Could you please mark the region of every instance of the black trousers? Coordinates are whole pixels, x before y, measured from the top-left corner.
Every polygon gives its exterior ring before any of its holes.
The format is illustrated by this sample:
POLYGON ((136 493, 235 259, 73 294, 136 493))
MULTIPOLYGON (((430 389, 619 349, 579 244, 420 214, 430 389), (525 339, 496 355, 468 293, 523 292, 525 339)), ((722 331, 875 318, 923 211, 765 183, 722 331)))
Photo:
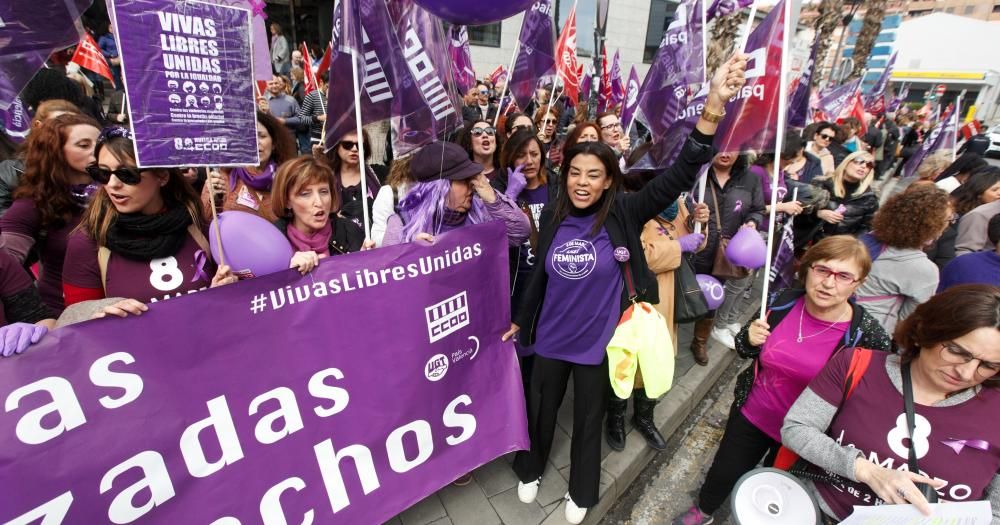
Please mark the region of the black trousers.
POLYGON ((609 380, 607 358, 600 365, 582 365, 535 355, 528 398, 528 426, 532 449, 516 453, 512 468, 523 483, 536 481, 543 473, 550 453, 559 411, 571 373, 574 381, 574 399, 573 428, 571 442, 569 493, 575 504, 583 508, 593 507, 598 501, 601 459, 602 421, 605 413, 609 380))
POLYGON ((703 513, 712 514, 726 501, 740 477, 756 467, 763 457, 765 466, 772 466, 780 444, 755 426, 743 416, 739 408, 733 406, 718 450, 699 493, 699 508, 703 513))

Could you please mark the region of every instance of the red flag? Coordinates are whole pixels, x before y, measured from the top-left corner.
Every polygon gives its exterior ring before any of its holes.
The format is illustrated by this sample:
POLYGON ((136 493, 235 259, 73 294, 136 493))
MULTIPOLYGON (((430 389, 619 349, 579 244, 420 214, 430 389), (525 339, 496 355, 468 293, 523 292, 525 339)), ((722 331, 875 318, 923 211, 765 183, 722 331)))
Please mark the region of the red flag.
POLYGON ((861 128, 859 135, 862 136, 866 134, 867 130, 867 123, 865 120, 865 116, 864 105, 861 99, 862 98, 860 92, 854 95, 854 100, 842 117, 838 119, 838 124, 843 122, 843 120, 850 117, 854 117, 859 121, 861 128))
POLYGON ((600 83, 598 109, 599 112, 603 112, 608 110, 612 100, 612 95, 611 82, 607 57, 606 48, 602 49, 602 71, 600 83))
POLYGON ((86 69, 108 79, 114 84, 113 74, 108 64, 93 38, 89 33, 84 33, 83 37, 77 47, 70 61, 77 64, 82 68, 86 69))
POLYGON ((556 61, 557 72, 563 84, 565 95, 576 105, 579 101, 579 87, 580 75, 577 62, 576 51, 577 36, 576 19, 576 5, 575 2, 561 33, 556 48, 556 61))
POLYGON ((325 51, 314 72, 315 75, 318 76, 329 70, 332 59, 332 49, 330 43, 325 51))
POLYGON ((317 89, 318 89, 318 82, 313 72, 310 57, 307 46, 302 42, 300 51, 303 55, 304 87, 304 94, 307 94, 317 89))
POLYGON ((503 65, 499 65, 496 69, 491 72, 489 76, 490 82, 496 86, 502 78, 506 83, 507 72, 503 65))
POLYGON ((960 131, 964 139, 964 140, 968 140, 974 135, 978 135, 981 131, 981 122, 977 120, 973 120, 963 126, 960 131))

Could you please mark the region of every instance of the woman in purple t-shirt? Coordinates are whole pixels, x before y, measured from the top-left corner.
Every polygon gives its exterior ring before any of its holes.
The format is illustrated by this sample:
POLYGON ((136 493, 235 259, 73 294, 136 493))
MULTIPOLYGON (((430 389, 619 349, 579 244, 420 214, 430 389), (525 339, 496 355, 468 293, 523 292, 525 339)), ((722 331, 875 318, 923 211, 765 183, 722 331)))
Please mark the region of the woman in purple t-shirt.
POLYGON ((742 329, 736 339, 736 350, 741 357, 754 359, 753 363, 742 372, 737 380, 735 398, 719 448, 700 490, 696 504, 674 521, 674 525, 701 525, 713 522, 712 515, 728 497, 738 479, 757 465, 763 456, 765 466, 771 466, 781 443, 780 430, 784 416, 794 401, 832 356, 844 349, 858 346, 888 351, 891 343, 887 334, 865 310, 848 301, 872 268, 866 245, 854 238, 844 235, 828 237, 810 248, 803 256, 798 274, 805 290, 783 290, 771 303, 765 321, 756 319, 742 329))
POLYGON ((519 479, 518 498, 528 504, 535 500, 551 448, 558 412, 571 375, 574 383, 574 405, 569 492, 564 511, 568 522, 579 524, 598 499, 601 456, 602 425, 606 405, 609 377, 606 350, 622 312, 635 300, 658 303, 657 284, 645 260, 640 235, 645 224, 673 202, 683 192, 692 187, 700 167, 712 159, 712 136, 724 114, 724 105, 745 83, 746 56, 738 53, 721 66, 712 79, 704 111, 675 162, 639 192, 621 192, 623 178, 615 151, 601 142, 579 144, 566 151, 555 202, 542 211, 536 255, 540 258, 504 341, 518 334, 522 343, 535 346, 535 355, 528 397, 528 421, 531 450, 518 452, 512 466, 519 479), (630 294, 622 281, 625 274, 632 276, 635 295, 630 294))
POLYGON ((97 122, 88 116, 77 114, 63 114, 49 121, 31 133, 26 144, 25 172, 14 195, 15 201, 0 221, 0 245, 21 264, 36 256, 40 262, 39 289, 43 301, 58 315, 64 308, 62 289, 62 270, 67 244, 67 237, 78 223, 92 191, 92 180, 86 169, 94 160, 94 150, 100 130, 97 122))
POLYGON ((782 431, 784 444, 823 471, 812 484, 825 515, 843 520, 855 505, 912 504, 929 515, 927 495, 932 489, 940 501, 992 500, 993 524, 1000 521, 1000 455, 995 448, 1000 444, 1000 328, 1000 287, 985 285, 961 285, 946 290, 922 304, 898 326, 895 335, 900 355, 874 353, 849 396, 845 392, 845 379, 855 356, 850 351, 835 357, 809 385, 787 413, 782 431), (908 382, 912 396, 912 435, 904 402, 908 382), (921 474, 913 472, 912 461, 921 474))
POLYGON ((30 345, 38 342, 45 333, 55 325, 54 313, 42 303, 38 290, 29 275, 11 255, 0 251, 0 356, 7 357, 24 352, 30 345))

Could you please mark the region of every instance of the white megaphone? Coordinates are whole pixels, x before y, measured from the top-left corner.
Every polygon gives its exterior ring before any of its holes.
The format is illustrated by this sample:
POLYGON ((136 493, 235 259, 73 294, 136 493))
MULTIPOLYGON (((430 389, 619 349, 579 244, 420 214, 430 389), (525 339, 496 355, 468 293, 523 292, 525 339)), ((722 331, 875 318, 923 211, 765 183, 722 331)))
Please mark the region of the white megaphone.
POLYGON ((747 473, 738 480, 731 494, 732 517, 738 525, 787 525, 820 524, 820 513, 813 497, 803 484, 794 476, 785 471, 773 468, 758 468, 747 473))

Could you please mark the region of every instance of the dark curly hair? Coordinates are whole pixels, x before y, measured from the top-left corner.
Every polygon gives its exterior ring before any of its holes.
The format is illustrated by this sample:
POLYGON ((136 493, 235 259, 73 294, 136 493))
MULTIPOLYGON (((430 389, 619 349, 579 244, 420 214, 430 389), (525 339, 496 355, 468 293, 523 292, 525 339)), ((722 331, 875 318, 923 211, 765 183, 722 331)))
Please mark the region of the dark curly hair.
POLYGON ((929 242, 937 239, 948 225, 951 217, 950 201, 946 192, 932 185, 927 185, 894 196, 879 208, 873 220, 873 233, 876 238, 889 246, 898 248, 921 249, 929 242))

